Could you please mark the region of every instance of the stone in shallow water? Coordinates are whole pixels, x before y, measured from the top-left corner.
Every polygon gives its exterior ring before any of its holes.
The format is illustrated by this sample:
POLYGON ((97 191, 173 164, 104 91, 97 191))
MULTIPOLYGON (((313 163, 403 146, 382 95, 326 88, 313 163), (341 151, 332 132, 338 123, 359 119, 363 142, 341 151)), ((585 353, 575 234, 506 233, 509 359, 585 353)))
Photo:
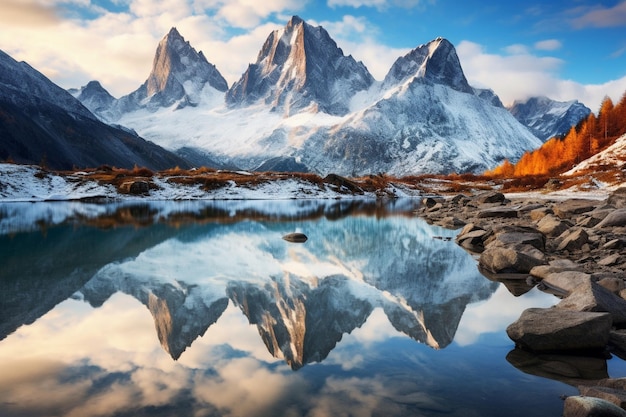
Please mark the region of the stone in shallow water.
POLYGON ((599 398, 578 396, 572 396, 565 399, 563 417, 626 417, 626 411, 608 401, 599 398))
POLYGON ((614 323, 621 324, 626 323, 626 301, 615 294, 606 288, 588 279, 572 290, 569 296, 556 305, 556 309, 596 312, 607 312, 611 314, 614 323))
POLYGON ((290 233, 283 236, 283 239, 289 242, 298 243, 302 243, 307 242, 308 238, 305 234, 301 233, 290 233))
POLYGON ((552 308, 543 309, 539 308, 531 308, 524 311, 518 320, 507 327, 506 331, 508 336, 520 347, 533 351, 599 350, 604 349, 608 342, 612 323, 611 313, 582 312, 552 308))

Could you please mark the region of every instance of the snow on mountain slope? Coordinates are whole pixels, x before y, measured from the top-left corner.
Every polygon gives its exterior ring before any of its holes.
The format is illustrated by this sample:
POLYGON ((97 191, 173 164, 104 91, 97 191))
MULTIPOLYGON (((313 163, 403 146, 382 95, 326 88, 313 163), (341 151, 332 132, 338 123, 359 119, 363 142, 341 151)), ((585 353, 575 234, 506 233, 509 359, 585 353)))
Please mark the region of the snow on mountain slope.
POLYGON ((256 60, 226 94, 209 83, 194 83, 194 71, 185 70, 185 65, 170 67, 169 80, 176 80, 178 87, 165 88, 149 98, 146 93, 151 80, 166 78, 152 76, 162 70, 163 44, 172 37, 186 48, 167 48, 171 62, 187 63, 196 69, 198 60, 186 59, 192 49, 174 29, 162 41, 157 52, 153 73, 139 90, 115 102, 109 111, 98 114, 133 129, 161 146, 193 159, 195 164, 246 169, 281 167, 306 169, 322 174, 358 175, 379 172, 397 175, 426 173, 477 172, 493 167, 505 158, 516 160, 524 151, 538 147, 541 143, 503 107, 493 91, 473 89, 467 82, 454 47, 448 40, 439 38, 418 47, 396 61, 383 81, 375 82, 365 67, 350 56, 346 57, 323 28, 310 26, 295 15, 283 29, 270 33, 256 60), (194 86, 194 94, 181 96, 181 84, 194 86))
POLYGON ((532 133, 543 141, 545 141, 553 137, 567 134, 571 127, 576 125, 590 114, 591 110, 581 103, 576 100, 565 102, 560 102, 544 97, 533 97, 525 101, 516 101, 509 110, 515 118, 530 129, 532 133))
POLYGON ((416 77, 411 83, 400 86, 373 105, 353 115, 344 122, 325 131, 316 131, 300 156, 302 161, 312 169, 323 174, 331 171, 357 175, 375 172, 384 172, 396 175, 405 175, 419 173, 479 172, 497 164, 505 158, 515 159, 526 150, 538 147, 541 142, 522 126, 503 108, 495 107, 478 96, 457 91, 441 85, 432 85, 416 77))
POLYGON ((382 97, 368 107, 347 117, 344 121, 327 130, 314 133, 299 156, 302 161, 312 169, 323 174, 336 171, 352 175, 361 175, 374 172, 385 172, 395 175, 423 173, 479 172, 497 164, 505 158, 516 159, 525 151, 540 146, 540 141, 518 122, 502 107, 493 105, 495 95, 472 89, 466 81, 454 47, 446 39, 438 38, 426 45, 422 45, 396 61, 385 78, 380 89, 382 97))

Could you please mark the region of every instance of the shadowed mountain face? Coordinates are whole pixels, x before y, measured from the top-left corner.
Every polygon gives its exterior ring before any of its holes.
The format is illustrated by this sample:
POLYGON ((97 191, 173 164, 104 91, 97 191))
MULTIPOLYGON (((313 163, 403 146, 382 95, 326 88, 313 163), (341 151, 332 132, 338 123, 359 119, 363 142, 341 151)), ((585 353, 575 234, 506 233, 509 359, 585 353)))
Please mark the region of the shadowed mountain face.
POLYGON ((94 226, 100 221, 110 227, 110 217, 123 219, 136 218, 135 226, 109 229, 71 225, 52 226, 46 233, 29 232, 0 236, 0 249, 10 257, 2 273, 2 338, 23 324, 31 322, 71 295, 98 307, 117 292, 129 293, 152 313, 158 340, 173 359, 178 359, 191 344, 218 320, 231 302, 240 309, 250 323, 256 326, 267 349, 275 357, 284 359, 295 371, 308 363, 323 361, 342 338, 364 324, 375 309, 381 309, 396 330, 435 349, 443 348, 451 343, 467 304, 488 298, 497 286, 478 273, 473 259, 452 242, 433 239, 434 235, 451 235, 455 232, 432 228, 417 218, 399 217, 344 216, 354 207, 299 207, 285 204, 283 214, 271 208, 273 216, 263 214, 267 207, 261 202, 241 210, 247 214, 238 221, 231 221, 239 203, 233 203, 230 213, 215 209, 208 202, 201 206, 145 207, 121 217, 113 210, 87 221, 94 226), (301 230, 310 237, 305 244, 292 244, 280 238, 295 229, 301 230), (169 213, 176 227, 164 225, 163 213, 169 213))
POLYGON ((19 163, 40 164, 53 169, 71 169, 75 167, 93 167, 105 164, 128 168, 138 165, 154 169, 163 169, 176 166, 188 166, 185 160, 144 139, 129 131, 110 126, 99 121, 93 114, 68 92, 57 86, 41 74, 25 63, 19 63, 0 50, 0 135, 0 160, 12 160, 19 163))

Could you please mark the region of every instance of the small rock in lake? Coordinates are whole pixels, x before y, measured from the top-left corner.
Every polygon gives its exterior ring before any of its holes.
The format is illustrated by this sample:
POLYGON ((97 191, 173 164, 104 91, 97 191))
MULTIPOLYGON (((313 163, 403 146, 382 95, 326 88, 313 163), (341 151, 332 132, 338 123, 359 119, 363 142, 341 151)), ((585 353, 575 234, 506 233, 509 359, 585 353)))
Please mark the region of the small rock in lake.
POLYGON ((289 242, 298 243, 302 243, 306 242, 308 238, 305 234, 301 233, 290 233, 283 236, 283 239, 289 242))

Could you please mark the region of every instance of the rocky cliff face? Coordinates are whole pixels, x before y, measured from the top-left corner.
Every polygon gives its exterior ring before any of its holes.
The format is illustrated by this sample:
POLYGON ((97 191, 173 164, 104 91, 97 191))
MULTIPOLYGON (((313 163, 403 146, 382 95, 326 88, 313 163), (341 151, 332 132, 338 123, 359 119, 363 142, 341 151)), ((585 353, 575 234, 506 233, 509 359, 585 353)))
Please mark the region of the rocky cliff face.
POLYGON ((342 51, 322 27, 313 27, 294 15, 284 29, 272 32, 265 42, 257 58, 256 63, 250 65, 240 80, 233 85, 226 95, 226 101, 230 106, 245 105, 261 102, 275 110, 291 114, 311 106, 316 110, 335 115, 343 115, 348 112, 350 99, 355 94, 370 87, 374 80, 365 66, 350 56, 344 56, 342 51))
POLYGON ((394 63, 383 81, 384 89, 390 89, 414 78, 420 78, 431 83, 444 85, 461 92, 474 94, 473 90, 469 85, 462 70, 455 48, 448 40, 440 37, 424 45, 419 46, 404 56, 397 59, 394 63))
POLYGON ((543 141, 545 141, 553 137, 560 136, 567 134, 572 127, 577 125, 581 120, 589 116, 591 110, 581 103, 576 100, 567 102, 560 102, 544 97, 533 97, 525 101, 516 101, 509 109, 512 115, 521 123, 529 128, 533 134, 543 141))

